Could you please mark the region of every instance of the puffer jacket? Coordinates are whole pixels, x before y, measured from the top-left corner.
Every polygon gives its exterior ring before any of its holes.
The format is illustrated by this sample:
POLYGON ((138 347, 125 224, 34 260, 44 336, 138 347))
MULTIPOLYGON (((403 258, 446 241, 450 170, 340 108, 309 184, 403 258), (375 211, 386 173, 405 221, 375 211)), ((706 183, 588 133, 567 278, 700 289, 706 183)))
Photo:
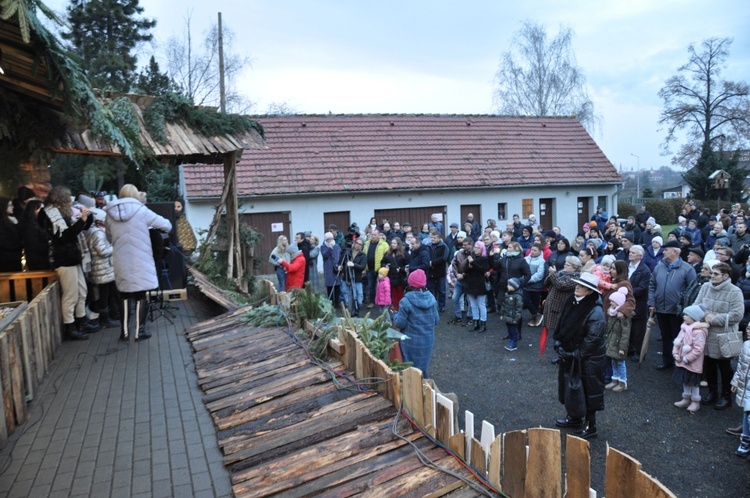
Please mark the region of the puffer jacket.
POLYGON ((117 289, 121 292, 131 293, 156 289, 159 285, 149 232, 150 227, 168 233, 172 227, 169 221, 153 212, 137 200, 132 198, 122 198, 109 203, 105 208, 107 215, 105 222, 107 235, 113 246, 113 264, 117 289))
POLYGON ((705 351, 705 355, 715 359, 722 359, 719 347, 718 334, 726 332, 738 332, 738 325, 744 314, 744 302, 742 291, 733 284, 729 278, 715 286, 709 282, 702 286, 694 304, 700 306, 706 314, 714 314, 713 320, 709 323, 709 327, 705 351))
POLYGON ((707 330, 705 323, 700 323, 701 327, 697 327, 698 323, 694 323, 690 325, 682 323, 680 332, 675 340, 672 352, 673 357, 678 356, 681 360, 675 359, 675 364, 689 371, 699 374, 703 372, 704 354, 707 330), (688 352, 683 351, 683 346, 689 346, 688 352))
POLYGON ((741 407, 745 412, 750 411, 750 391, 749 379, 750 359, 750 341, 745 341, 743 345, 743 349, 741 354, 738 359, 738 365, 730 385, 736 387, 736 391, 735 400, 737 405, 741 407))
POLYGON ((50 238, 52 248, 51 257, 51 264, 52 268, 76 266, 82 263, 83 258, 79 244, 78 234, 88 229, 93 222, 93 216, 87 217, 86 221, 80 218, 74 221, 69 219, 64 219, 69 228, 59 231, 57 230, 48 216, 45 208, 39 211, 38 220, 40 227, 46 231, 50 238))
POLYGON ((631 330, 631 318, 627 317, 623 319, 611 316, 606 320, 607 325, 606 346, 606 356, 616 360, 625 360, 628 350, 629 341, 631 330), (624 351, 626 354, 620 355, 618 351, 624 351))
POLYGON ((516 324, 520 323, 522 317, 523 305, 523 298, 521 292, 517 291, 513 292, 506 292, 501 312, 503 321, 507 323, 516 324))
POLYGON ((435 327, 439 321, 437 302, 432 294, 424 288, 407 292, 402 299, 399 306, 399 311, 393 316, 393 323, 410 339, 401 341, 401 347, 404 361, 411 361, 414 367, 419 368, 423 373, 424 377, 428 377, 428 370, 433 348, 435 327))
POLYGON ((91 270, 88 275, 88 280, 93 283, 98 284, 105 284, 115 281, 115 274, 111 259, 113 250, 111 245, 107 239, 104 231, 96 225, 93 225, 87 232, 87 242, 92 259, 91 264, 91 270))

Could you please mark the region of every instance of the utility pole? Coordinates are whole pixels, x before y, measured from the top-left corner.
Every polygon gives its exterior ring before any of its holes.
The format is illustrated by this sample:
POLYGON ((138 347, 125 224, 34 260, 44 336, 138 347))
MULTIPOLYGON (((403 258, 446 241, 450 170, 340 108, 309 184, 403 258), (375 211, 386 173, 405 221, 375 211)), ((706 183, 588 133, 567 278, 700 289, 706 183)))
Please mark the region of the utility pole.
POLYGON ((222 113, 226 113, 226 101, 224 77, 224 69, 223 46, 222 16, 220 11, 218 14, 218 50, 219 68, 220 90, 220 108, 222 113))
POLYGON ((639 156, 635 154, 631 153, 630 155, 636 157, 637 159, 637 193, 636 198, 640 198, 640 176, 641 172, 640 171, 639 156))

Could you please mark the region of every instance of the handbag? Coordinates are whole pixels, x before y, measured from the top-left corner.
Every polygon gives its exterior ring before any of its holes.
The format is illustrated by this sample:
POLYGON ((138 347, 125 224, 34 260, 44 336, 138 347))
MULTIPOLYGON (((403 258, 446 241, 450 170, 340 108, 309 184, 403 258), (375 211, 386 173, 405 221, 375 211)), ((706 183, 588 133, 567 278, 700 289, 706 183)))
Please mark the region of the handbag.
POLYGON ((728 332, 717 334, 720 351, 722 358, 734 358, 739 356, 742 352, 743 345, 741 333, 738 331, 733 332, 728 332))
POLYGON ((491 281, 487 278, 485 276, 485 290, 488 292, 492 290, 492 285, 491 281))
POLYGON ((586 413, 586 402, 583 384, 581 377, 581 370, 580 359, 576 359, 571 362, 570 372, 569 370, 565 386, 565 405, 567 413, 571 418, 581 419, 585 417, 586 413))
POLYGON ((743 345, 742 334, 738 331, 729 331, 729 318, 727 314, 725 319, 724 332, 717 335, 721 357, 726 359, 738 357, 742 352, 743 345))

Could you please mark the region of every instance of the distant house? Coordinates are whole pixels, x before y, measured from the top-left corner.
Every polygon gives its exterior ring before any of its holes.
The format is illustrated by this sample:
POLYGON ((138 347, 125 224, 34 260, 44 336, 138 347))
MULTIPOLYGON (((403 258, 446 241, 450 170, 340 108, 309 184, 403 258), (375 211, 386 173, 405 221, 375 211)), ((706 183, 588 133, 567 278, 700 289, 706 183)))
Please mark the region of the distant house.
POLYGON ((679 185, 663 190, 662 193, 663 199, 667 199, 686 198, 690 194, 691 190, 690 186, 684 181, 679 185))
MULTIPOLYGON (((516 212, 525 220, 533 213, 545 229, 558 224, 564 233, 572 237, 600 206, 613 213, 623 179, 576 118, 522 118, 492 116, 426 115, 302 115, 254 117, 265 129, 268 149, 245 150, 237 165, 238 189, 241 219, 264 235, 260 250, 265 256, 275 245, 278 235, 310 230, 321 238, 331 222, 344 231, 355 221, 363 230, 371 218, 413 223, 415 232, 436 213, 447 226, 452 222, 462 223, 470 212, 483 225, 488 218, 496 219, 501 230, 516 212)), ((196 228, 208 228, 223 188, 222 165, 182 165, 181 170, 181 191, 185 193, 190 219, 196 228)))

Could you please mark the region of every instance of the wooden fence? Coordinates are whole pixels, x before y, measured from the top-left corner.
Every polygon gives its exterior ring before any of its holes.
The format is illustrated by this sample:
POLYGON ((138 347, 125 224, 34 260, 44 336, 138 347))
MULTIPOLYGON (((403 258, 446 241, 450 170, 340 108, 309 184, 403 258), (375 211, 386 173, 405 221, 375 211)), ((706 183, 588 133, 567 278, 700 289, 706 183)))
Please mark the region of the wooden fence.
MULTIPOLYGON (((358 379, 383 379, 376 387, 396 408, 403 407, 412 419, 427 433, 477 470, 495 489, 513 497, 565 496, 570 497, 593 498, 597 496, 590 483, 591 465, 588 441, 567 434, 565 441, 565 455, 563 460, 561 432, 557 429, 537 428, 496 434, 495 427, 487 421, 482 421, 479 439, 475 437, 474 416, 469 410, 465 411, 465 428, 459 431, 456 414, 459 406, 424 381, 421 370, 409 368, 401 375, 390 370, 384 362, 373 357, 354 332, 342 328, 338 338, 330 342, 331 353, 340 359, 358 379), (563 462, 567 472, 563 475, 563 462)), ((631 496, 674 497, 672 493, 658 481, 641 470, 641 464, 624 453, 608 446, 605 473, 605 489, 607 498, 631 496)))
POLYGON ((0 384, 2 391, 2 407, 0 407, 0 447, 4 447, 10 434, 27 419, 27 404, 33 397, 44 377, 57 349, 62 341, 62 328, 60 306, 60 289, 54 272, 28 272, 13 274, 0 274, 0 301, 10 301, 9 296, 13 296, 14 300, 31 300, 25 310, 0 333, 0 384))

